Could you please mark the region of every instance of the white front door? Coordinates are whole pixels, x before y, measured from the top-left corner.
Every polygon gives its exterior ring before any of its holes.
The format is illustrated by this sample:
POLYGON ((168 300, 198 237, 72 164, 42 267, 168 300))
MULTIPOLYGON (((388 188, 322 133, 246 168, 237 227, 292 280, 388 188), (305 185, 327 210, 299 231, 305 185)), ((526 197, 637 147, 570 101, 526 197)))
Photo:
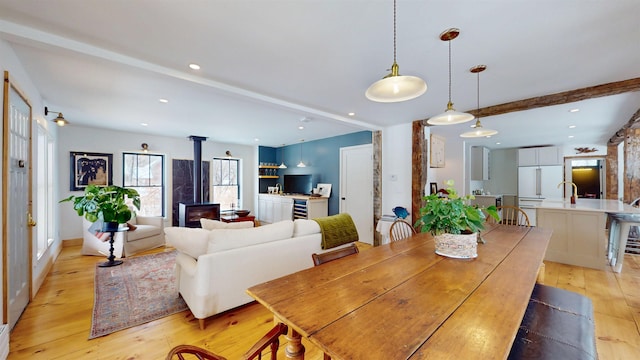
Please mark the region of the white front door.
POLYGON ((372 144, 340 148, 340 188, 339 192, 340 200, 340 213, 347 213, 351 215, 358 231, 359 241, 373 245, 374 238, 373 219, 373 148, 372 144))
POLYGON ((8 72, 5 72, 5 83, 4 87, 5 97, 8 101, 5 105, 3 127, 4 138, 3 171, 7 180, 3 185, 4 212, 3 217, 3 237, 6 245, 3 259, 5 279, 4 285, 5 321, 13 328, 30 300, 31 275, 30 270, 31 258, 30 254, 33 222, 31 218, 31 184, 30 180, 31 172, 31 107, 27 101, 9 81, 8 72))

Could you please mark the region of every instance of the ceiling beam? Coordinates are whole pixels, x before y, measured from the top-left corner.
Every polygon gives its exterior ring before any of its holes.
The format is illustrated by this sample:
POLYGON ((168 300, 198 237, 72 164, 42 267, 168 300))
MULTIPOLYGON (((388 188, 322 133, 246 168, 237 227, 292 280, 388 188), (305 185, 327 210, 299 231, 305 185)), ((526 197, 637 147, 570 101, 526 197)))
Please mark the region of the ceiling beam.
MULTIPOLYGON (((552 94, 486 107, 479 109, 464 111, 475 116, 479 116, 483 118, 491 116, 549 106, 565 104, 594 98, 620 94, 628 92, 640 91, 640 77, 626 80, 614 82, 552 94)), ((420 121, 427 127, 426 119, 420 121)))
POLYGON ((627 129, 634 129, 640 127, 640 109, 638 109, 631 117, 628 122, 611 137, 608 142, 608 145, 617 145, 623 141, 625 137, 627 129))

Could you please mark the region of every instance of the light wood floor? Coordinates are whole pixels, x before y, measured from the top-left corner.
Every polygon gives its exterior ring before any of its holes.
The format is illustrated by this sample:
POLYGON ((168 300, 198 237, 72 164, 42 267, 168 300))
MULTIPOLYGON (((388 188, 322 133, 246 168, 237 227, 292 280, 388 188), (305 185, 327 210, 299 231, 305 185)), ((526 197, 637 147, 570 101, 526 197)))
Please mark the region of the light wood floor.
MULTIPOLYGON (((80 247, 73 246, 64 248, 43 286, 28 307, 11 334, 9 359, 162 359, 173 346, 180 344, 190 344, 203 347, 226 357, 230 360, 236 359, 258 339, 272 327, 272 315, 259 304, 254 303, 209 319, 205 331, 199 330, 198 325, 188 311, 177 314, 133 328, 120 331, 97 339, 87 340, 90 328, 93 303, 93 283, 95 262, 104 262, 103 258, 79 255, 80 247)), ((567 289, 589 296, 594 302, 598 353, 601 360, 618 359, 640 359, 640 256, 626 255, 623 274, 546 262, 545 284, 567 289)), ((305 341, 307 359, 322 359, 322 353, 305 341)))

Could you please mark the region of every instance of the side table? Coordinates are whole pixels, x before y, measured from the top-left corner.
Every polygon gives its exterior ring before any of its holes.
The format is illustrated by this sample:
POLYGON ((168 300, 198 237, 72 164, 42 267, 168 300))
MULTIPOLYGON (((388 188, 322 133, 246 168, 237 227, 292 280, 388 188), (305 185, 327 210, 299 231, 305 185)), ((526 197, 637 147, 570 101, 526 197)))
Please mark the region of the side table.
POLYGON ((253 222, 255 227, 255 216, 251 215, 241 217, 237 215, 225 215, 221 216, 221 221, 228 223, 235 222, 249 221, 253 222))

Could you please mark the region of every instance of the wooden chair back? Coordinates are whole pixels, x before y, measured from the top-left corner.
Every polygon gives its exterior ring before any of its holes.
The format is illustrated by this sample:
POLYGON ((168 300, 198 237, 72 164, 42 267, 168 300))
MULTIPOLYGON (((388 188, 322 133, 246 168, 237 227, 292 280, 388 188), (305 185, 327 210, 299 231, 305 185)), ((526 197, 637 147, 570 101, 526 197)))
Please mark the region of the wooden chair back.
MULTIPOLYGON (((270 349, 270 360, 277 360, 277 353, 279 346, 279 335, 286 335, 288 328, 286 324, 279 323, 275 326, 248 350, 241 358, 244 360, 262 359, 262 353, 268 346, 270 349)), ((205 349, 196 346, 188 345, 178 345, 169 352, 165 360, 226 360, 226 358, 215 354, 205 349)))
POLYGON ((390 227, 389 234, 389 238, 391 242, 407 238, 412 236, 416 234, 417 232, 413 226, 410 223, 403 219, 396 219, 390 227))
MULTIPOLYGON (((500 224, 510 225, 523 226, 530 227, 530 223, 529 219, 527 215, 521 208, 513 206, 500 206, 496 208, 501 212, 501 219, 500 224)), ((488 217, 489 221, 495 223, 495 219, 488 217)))
POLYGON ((312 254, 312 258, 315 266, 317 266, 325 263, 331 261, 350 255, 355 254, 359 252, 358 248, 355 243, 351 243, 349 246, 334 250, 322 253, 316 253, 312 254))

